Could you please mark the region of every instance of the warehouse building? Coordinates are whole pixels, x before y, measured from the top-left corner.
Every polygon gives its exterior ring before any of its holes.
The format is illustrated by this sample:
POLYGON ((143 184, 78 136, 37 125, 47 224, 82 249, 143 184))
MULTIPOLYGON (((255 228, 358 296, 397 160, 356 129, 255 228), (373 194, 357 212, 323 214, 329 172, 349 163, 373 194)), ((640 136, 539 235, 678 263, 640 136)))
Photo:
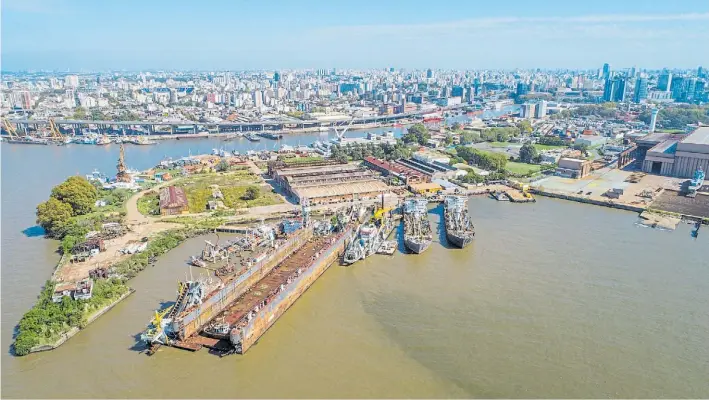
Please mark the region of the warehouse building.
POLYGON ((363 165, 382 174, 384 176, 391 176, 395 177, 407 185, 420 183, 429 181, 429 177, 418 171, 400 164, 383 160, 368 155, 363 161, 363 165))
POLYGON ((668 138, 656 144, 647 151, 642 162, 642 168, 644 172, 676 177, 683 178, 692 178, 696 170, 700 167, 705 171, 709 169, 709 126, 703 126, 696 129, 690 134, 678 139, 677 137, 668 138))
POLYGON ((389 192, 389 187, 370 171, 357 165, 345 164, 319 165, 282 167, 274 166, 271 173, 276 183, 299 202, 303 199, 308 199, 311 205, 326 204, 349 201, 374 199, 383 194, 389 192))

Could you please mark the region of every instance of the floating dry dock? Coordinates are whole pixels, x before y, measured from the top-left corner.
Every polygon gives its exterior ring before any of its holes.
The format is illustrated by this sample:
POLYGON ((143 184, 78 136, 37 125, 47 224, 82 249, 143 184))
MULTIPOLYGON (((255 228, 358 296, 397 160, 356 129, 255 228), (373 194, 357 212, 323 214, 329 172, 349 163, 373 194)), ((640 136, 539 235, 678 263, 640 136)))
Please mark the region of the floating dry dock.
POLYGON ((223 285, 217 285, 210 295, 204 296, 203 300, 173 314, 173 310, 179 310, 184 302, 199 298, 200 292, 189 287, 209 287, 209 282, 196 283, 192 282, 184 283, 174 307, 157 314, 142 337, 153 349, 162 344, 195 351, 205 347, 224 353, 244 353, 312 284, 343 252, 346 244, 351 238, 353 229, 351 225, 345 225, 341 231, 323 236, 314 236, 311 228, 305 228, 298 231, 262 261, 223 285))

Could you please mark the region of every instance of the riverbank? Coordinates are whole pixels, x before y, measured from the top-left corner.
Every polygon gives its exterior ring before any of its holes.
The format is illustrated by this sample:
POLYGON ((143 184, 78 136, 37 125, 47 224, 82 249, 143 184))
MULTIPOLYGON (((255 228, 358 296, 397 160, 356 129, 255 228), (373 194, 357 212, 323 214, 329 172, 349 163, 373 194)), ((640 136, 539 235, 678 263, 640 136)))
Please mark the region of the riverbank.
POLYGON ((86 326, 80 327, 73 327, 68 331, 66 333, 60 334, 60 338, 53 343, 49 344, 38 345, 30 348, 29 353, 34 353, 56 349, 89 325, 101 316, 103 315, 136 291, 131 288, 127 288, 129 290, 111 303, 100 309, 87 318, 86 326))

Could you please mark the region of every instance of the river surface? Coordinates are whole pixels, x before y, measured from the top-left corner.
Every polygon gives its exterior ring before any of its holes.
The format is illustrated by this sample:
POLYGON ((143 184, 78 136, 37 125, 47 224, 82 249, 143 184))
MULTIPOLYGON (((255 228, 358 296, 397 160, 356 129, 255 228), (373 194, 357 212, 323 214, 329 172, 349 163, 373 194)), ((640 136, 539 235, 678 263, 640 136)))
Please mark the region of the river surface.
MULTIPOLYGON (((375 256, 348 268, 335 265, 243 356, 216 357, 203 350, 197 354, 163 347, 153 358, 140 353, 136 339, 160 303, 174 300, 178 282, 188 271, 183 261, 201 249, 203 238, 193 238, 174 250, 129 282, 136 292, 57 350, 14 358, 9 351, 14 326, 31 305, 57 262, 56 243, 35 235, 34 210, 56 184, 72 174, 85 174, 96 168, 108 173, 114 170, 119 146, 100 147, 76 145, 64 147, 2 144, 2 396, 10 398, 156 398, 397 397, 523 397, 571 398, 576 397, 709 397, 709 230, 703 229, 696 241, 690 238, 690 227, 683 224, 673 233, 638 227, 633 213, 543 198, 534 204, 514 204, 481 198, 470 199, 470 208, 477 231, 476 241, 466 250, 448 249, 443 235, 421 256, 398 253, 391 257, 375 256)), ((126 146, 127 165, 140 169, 156 164, 162 157, 209 152, 216 147, 241 150, 268 147, 270 140, 255 144, 244 141, 220 142, 214 138, 162 142, 155 146, 126 146)), ((308 144, 319 135, 300 135, 285 138, 287 144, 308 144)), ((429 215, 435 229, 439 229, 441 210, 436 208, 429 215)))

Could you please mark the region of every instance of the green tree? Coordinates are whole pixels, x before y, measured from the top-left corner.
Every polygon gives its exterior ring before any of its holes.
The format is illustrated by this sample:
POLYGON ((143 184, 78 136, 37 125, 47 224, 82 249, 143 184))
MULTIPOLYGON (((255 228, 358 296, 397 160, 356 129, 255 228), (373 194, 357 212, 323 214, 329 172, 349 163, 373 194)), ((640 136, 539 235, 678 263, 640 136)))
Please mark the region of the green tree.
POLYGON ((249 186, 246 190, 242 198, 242 199, 247 200, 253 200, 257 199, 260 195, 260 191, 258 187, 253 186, 249 186))
POLYGON ((95 203, 98 198, 98 192, 95 186, 88 182, 85 178, 77 176, 72 176, 62 183, 52 189, 51 197, 70 205, 73 211, 73 215, 82 215, 90 212, 93 208, 95 203))
POLYGON ((431 136, 427 128, 423 124, 419 123, 415 124, 408 128, 407 132, 402 138, 405 143, 417 143, 423 145, 427 143, 431 136))
POLYGON ((521 121, 517 124, 517 128, 523 133, 528 134, 532 132, 533 130, 532 126, 530 121, 525 119, 521 121))
POLYGON ((58 238, 61 238, 66 232, 71 222, 72 214, 72 207, 68 204, 51 197, 48 201, 38 204, 36 213, 37 217, 36 222, 45 229, 47 236, 58 238))
POLYGON ((467 131, 465 131, 461 133, 460 138, 460 143, 465 145, 466 144, 471 144, 476 142, 480 140, 480 134, 473 132, 467 131))
POLYGON ((87 116, 86 109, 85 109, 82 107, 78 107, 76 108, 75 109, 72 118, 76 120, 85 120, 87 116))
POLYGON ((525 143, 520 149, 519 153, 519 157, 521 161, 526 163, 530 163, 537 157, 538 153, 537 149, 530 143, 525 143))
POLYGON ((454 131, 457 131, 462 130, 462 124, 458 122, 456 122, 452 125, 451 129, 454 131))

